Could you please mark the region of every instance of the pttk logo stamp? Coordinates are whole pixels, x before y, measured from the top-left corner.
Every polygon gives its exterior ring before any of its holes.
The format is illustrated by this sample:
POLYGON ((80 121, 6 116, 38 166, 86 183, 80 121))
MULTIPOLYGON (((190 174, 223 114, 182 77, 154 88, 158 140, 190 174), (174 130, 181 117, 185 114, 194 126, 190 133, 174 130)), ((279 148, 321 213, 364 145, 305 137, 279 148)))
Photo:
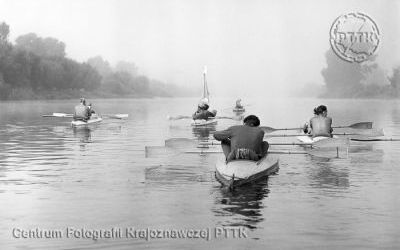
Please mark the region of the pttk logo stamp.
POLYGON ((337 18, 331 26, 330 35, 330 40, 331 46, 335 53, 341 58, 349 62, 355 62, 360 63, 367 60, 376 52, 380 42, 380 35, 378 27, 372 18, 362 13, 348 13, 337 18))

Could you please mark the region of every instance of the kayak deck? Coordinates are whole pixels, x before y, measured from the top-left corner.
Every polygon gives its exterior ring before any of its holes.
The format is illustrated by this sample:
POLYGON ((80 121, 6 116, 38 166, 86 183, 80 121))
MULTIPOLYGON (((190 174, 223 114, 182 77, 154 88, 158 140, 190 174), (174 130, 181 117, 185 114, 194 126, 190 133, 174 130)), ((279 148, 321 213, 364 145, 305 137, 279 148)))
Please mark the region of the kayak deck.
POLYGON ((226 186, 232 189, 232 188, 256 181, 275 173, 279 170, 279 160, 276 156, 268 155, 258 162, 254 161, 246 160, 235 160, 228 163, 224 161, 220 161, 216 163, 216 168, 215 175, 217 180, 224 186, 226 186))
POLYGON ((197 120, 192 120, 191 125, 194 126, 204 126, 217 124, 218 121, 214 119, 207 120, 201 119, 195 119, 197 120))

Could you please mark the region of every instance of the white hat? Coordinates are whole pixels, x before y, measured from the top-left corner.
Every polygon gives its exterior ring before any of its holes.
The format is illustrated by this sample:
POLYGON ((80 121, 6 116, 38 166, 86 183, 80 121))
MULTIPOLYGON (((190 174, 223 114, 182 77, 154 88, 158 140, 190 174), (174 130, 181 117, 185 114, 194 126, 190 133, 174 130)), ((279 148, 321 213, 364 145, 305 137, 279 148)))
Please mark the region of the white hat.
POLYGON ((200 100, 198 106, 201 107, 205 107, 203 106, 208 105, 209 102, 207 98, 204 98, 200 100))

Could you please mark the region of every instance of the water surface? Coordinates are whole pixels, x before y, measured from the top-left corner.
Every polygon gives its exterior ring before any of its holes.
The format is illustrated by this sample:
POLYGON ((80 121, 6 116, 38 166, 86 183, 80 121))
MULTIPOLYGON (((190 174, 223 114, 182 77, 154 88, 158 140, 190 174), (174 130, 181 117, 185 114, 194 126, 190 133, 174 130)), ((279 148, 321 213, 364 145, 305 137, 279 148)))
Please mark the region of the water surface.
MULTIPOLYGON (((400 176, 400 143, 394 142, 361 143, 354 145, 348 158, 326 159, 302 155, 280 155, 280 172, 261 183, 232 192, 221 189, 213 174, 215 161, 222 155, 166 154, 145 158, 144 147, 162 145, 165 139, 173 137, 198 138, 211 138, 210 133, 238 123, 231 120, 220 120, 217 125, 206 129, 193 129, 188 120, 169 122, 166 115, 191 115, 198 99, 106 99, 91 101, 97 111, 103 113, 129 113, 128 120, 105 119, 103 123, 84 129, 71 129, 69 119, 57 118, 41 118, 42 114, 57 112, 71 113, 75 102, 70 100, 0 102, 0 222, 0 249, 128 249, 149 247, 153 249, 203 249, 210 246, 226 249, 396 249, 400 244, 400 187, 398 183, 400 176), (102 239, 94 241, 89 239, 16 239, 12 237, 12 228, 64 229, 71 226, 78 228, 101 229, 134 227, 140 229, 200 229, 226 226, 245 227, 249 238, 241 239, 156 239, 148 241, 141 239, 102 239)), ((298 126, 310 118, 314 106, 325 103, 336 125, 347 125, 362 121, 374 121, 374 127, 384 127, 387 137, 400 138, 400 106, 398 101, 373 100, 326 100, 308 99, 256 99, 248 102, 247 114, 259 114, 263 125, 276 128, 298 126)), ((214 99, 211 108, 216 108, 220 115, 232 115, 233 99, 214 99)), ((275 138, 271 141, 294 141, 294 138, 275 138)), ((303 150, 292 146, 278 149, 303 150)))

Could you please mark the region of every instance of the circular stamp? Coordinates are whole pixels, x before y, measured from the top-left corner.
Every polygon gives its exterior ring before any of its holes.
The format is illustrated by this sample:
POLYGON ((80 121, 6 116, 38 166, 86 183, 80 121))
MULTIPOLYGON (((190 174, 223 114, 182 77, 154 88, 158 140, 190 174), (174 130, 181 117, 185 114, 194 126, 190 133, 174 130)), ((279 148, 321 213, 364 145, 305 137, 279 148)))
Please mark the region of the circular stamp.
POLYGON ((337 18, 331 26, 330 35, 330 40, 331 46, 335 53, 341 58, 349 62, 357 62, 359 63, 368 60, 376 51, 380 42, 380 35, 378 27, 374 21, 368 15, 361 13, 348 13, 337 18))

